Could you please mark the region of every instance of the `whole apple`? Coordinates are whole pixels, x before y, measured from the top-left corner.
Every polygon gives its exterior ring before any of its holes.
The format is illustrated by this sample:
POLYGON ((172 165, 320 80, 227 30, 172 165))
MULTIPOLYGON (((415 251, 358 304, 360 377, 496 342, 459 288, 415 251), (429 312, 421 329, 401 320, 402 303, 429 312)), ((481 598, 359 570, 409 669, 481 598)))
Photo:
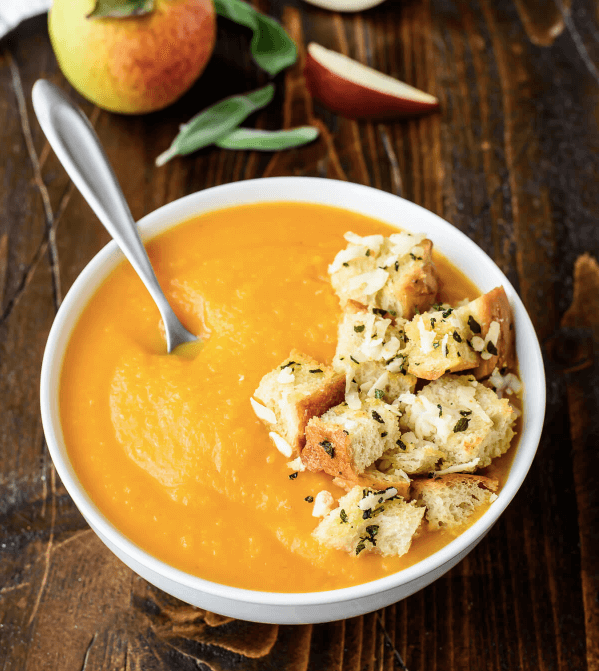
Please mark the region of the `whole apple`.
POLYGON ((187 91, 203 71, 213 52, 216 35, 216 15, 213 0, 154 0, 154 10, 147 14, 113 18, 88 17, 95 7, 95 0, 55 0, 49 15, 49 31, 52 45, 60 67, 68 81, 86 98, 100 107, 115 112, 130 114, 151 112, 168 106, 187 91))

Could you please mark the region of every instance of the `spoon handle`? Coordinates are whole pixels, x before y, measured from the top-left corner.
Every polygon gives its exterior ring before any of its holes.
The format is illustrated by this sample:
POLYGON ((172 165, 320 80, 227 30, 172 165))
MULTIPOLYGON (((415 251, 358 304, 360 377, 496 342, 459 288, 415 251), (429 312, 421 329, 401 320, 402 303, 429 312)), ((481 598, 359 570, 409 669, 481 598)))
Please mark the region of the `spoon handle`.
POLYGON ((72 180, 101 222, 115 240, 140 277, 156 304, 164 321, 167 338, 167 348, 169 352, 180 343, 197 339, 183 327, 174 313, 159 284, 120 186, 92 125, 81 111, 73 105, 58 87, 45 80, 37 80, 32 89, 33 106, 40 124, 51 146, 72 180))

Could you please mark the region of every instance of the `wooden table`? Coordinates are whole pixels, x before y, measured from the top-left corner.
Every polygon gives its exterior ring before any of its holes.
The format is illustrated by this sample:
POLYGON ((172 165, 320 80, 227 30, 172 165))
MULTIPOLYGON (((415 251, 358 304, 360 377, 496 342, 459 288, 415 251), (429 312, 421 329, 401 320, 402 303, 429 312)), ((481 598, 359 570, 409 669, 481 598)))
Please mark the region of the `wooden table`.
POLYGON ((259 8, 280 18, 302 49, 312 39, 438 95, 442 113, 415 120, 384 124, 351 122, 328 112, 306 94, 300 65, 278 77, 276 102, 254 120, 259 127, 274 128, 312 122, 321 128, 321 139, 311 146, 275 155, 207 149, 156 170, 152 159, 169 144, 179 124, 213 101, 267 82, 248 57, 248 34, 221 20, 216 53, 201 81, 184 99, 165 111, 142 117, 124 117, 100 111, 74 93, 57 69, 43 17, 29 21, 0 44, 0 667, 7 670, 192 669, 407 669, 411 671, 599 669, 599 358, 599 231, 599 22, 596 3, 541 0, 388 0, 379 7, 357 15, 331 13, 294 0, 258 3, 259 8), (38 406, 39 371, 46 338, 60 301, 82 268, 109 239, 51 152, 32 112, 30 94, 33 82, 43 75, 66 89, 90 117, 120 178, 135 218, 183 195, 221 183, 271 175, 312 175, 363 183, 403 196, 447 218, 489 253, 516 286, 535 324, 545 357, 548 397, 547 419, 538 454, 522 490, 490 533, 464 561, 430 587, 380 612, 342 622, 313 626, 275 626, 232 621, 184 604, 155 589, 122 565, 90 531, 55 474, 44 440, 38 406))

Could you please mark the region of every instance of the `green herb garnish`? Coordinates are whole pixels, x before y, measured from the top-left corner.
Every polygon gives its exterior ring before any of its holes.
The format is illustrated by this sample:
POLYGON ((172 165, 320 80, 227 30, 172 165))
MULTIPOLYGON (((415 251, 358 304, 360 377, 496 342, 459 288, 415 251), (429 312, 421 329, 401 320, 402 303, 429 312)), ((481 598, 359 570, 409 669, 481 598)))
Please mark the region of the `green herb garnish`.
POLYGON ((295 480, 298 476, 298 472, 293 472, 295 473, 290 474, 289 477, 290 480, 295 480))
POLYGON ((247 128, 237 128, 215 142, 216 146, 225 149, 261 151, 279 151, 303 145, 313 141, 318 137, 319 131, 316 127, 308 126, 302 126, 291 129, 273 131, 247 128))
POLYGON ((437 404, 437 407, 439 411, 439 415, 437 416, 441 417, 442 415, 442 408, 441 404, 437 404))
POLYGON ((491 354, 496 356, 498 353, 496 346, 490 341, 487 344, 487 351, 491 354))
POLYGON ((341 509, 339 515, 342 523, 348 523, 348 517, 346 511, 343 509, 341 509))
POLYGON ((468 319, 468 325, 473 333, 478 334, 482 333, 481 332, 481 327, 479 323, 474 319, 472 315, 470 315, 468 319))
POLYGON ((374 420, 382 424, 384 424, 384 420, 383 419, 377 411, 373 410, 372 409, 372 413, 371 413, 374 420))
POLYGON ((211 144, 225 137, 251 114, 269 104, 274 96, 274 87, 271 83, 262 88, 245 95, 231 96, 207 108, 195 116, 187 123, 182 125, 179 132, 168 149, 157 157, 156 165, 161 166, 175 156, 188 154, 211 144))
POLYGON ((250 49, 255 62, 272 76, 296 62, 297 56, 297 49, 295 44, 280 24, 274 19, 259 12, 251 5, 241 0, 215 0, 214 5, 218 15, 251 29, 253 33, 250 49))
POLYGON ((354 327, 354 331, 358 333, 360 333, 364 331, 365 330, 365 326, 362 324, 358 325, 355 325, 354 327))
POLYGON ((453 429, 454 434, 455 433, 460 432, 467 430, 469 423, 470 419, 466 417, 462 417, 456 424, 453 429))
POLYGON ((331 442, 325 440, 325 441, 320 442, 319 445, 323 447, 324 451, 333 459, 335 455, 335 451, 333 446, 331 442))
POLYGON ((460 343, 462 342, 462 338, 461 337, 455 329, 453 333, 453 338, 456 342, 460 343))
POLYGON ((384 398, 384 391, 381 389, 375 389, 375 393, 374 394, 376 399, 380 399, 379 400, 384 398))
POLYGON ((307 502, 312 503, 314 500, 313 496, 309 495, 307 496, 306 496, 304 500, 307 502))

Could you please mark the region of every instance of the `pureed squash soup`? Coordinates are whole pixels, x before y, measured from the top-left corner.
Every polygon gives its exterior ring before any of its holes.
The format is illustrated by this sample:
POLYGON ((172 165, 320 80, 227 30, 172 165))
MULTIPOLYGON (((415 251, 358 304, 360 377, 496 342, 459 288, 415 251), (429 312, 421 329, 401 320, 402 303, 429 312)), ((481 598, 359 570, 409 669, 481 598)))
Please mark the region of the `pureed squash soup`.
MULTIPOLYGON (((413 564, 449 543, 462 530, 422 532, 404 557, 354 556, 322 546, 310 535, 319 522, 306 499, 327 488, 336 499, 344 494, 326 474, 304 471, 292 480, 286 458, 278 452, 249 402, 262 377, 296 348, 322 362, 330 362, 335 352, 340 307, 329 281, 327 266, 345 244, 343 234, 350 230, 360 235, 396 233, 392 227, 359 214, 322 205, 282 202, 241 206, 200 215, 152 239, 146 247, 164 291, 187 328, 205 338, 204 348, 187 347, 183 354, 166 355, 160 316, 148 293, 128 263, 123 262, 102 285, 83 312, 71 336, 62 369, 59 394, 62 427, 69 456, 86 491, 109 520, 140 547, 174 567, 215 582, 243 588, 282 592, 305 592, 341 588, 383 577, 413 564)), ((442 286, 440 299, 452 304, 464 298, 475 299, 481 292, 439 254, 434 255, 442 286)), ((514 448, 482 472, 505 482, 514 448)))

